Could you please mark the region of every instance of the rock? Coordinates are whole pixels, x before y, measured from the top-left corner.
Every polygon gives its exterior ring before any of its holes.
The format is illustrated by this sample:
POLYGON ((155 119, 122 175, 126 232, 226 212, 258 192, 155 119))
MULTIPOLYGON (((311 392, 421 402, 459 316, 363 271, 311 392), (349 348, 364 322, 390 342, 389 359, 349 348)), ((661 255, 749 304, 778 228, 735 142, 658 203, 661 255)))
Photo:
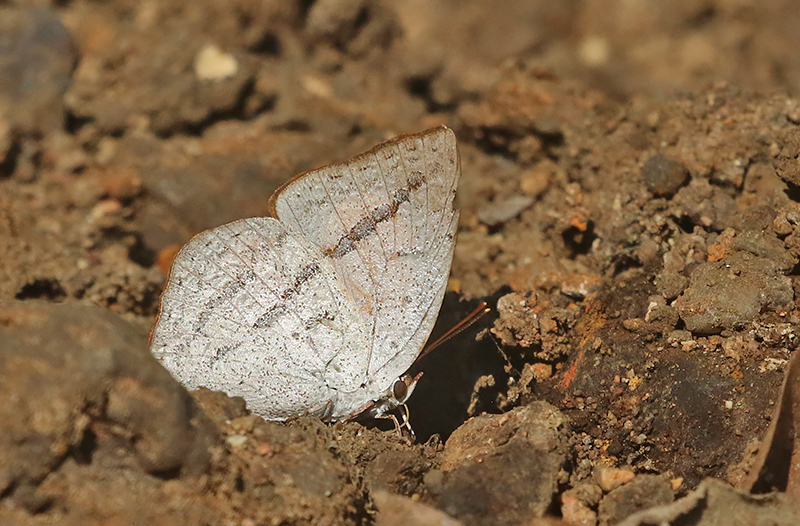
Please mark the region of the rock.
POLYGON ((365 8, 365 0, 323 0, 314 3, 308 13, 305 29, 313 39, 322 41, 329 40, 340 43, 346 42, 352 39, 357 32, 359 21, 365 8))
POLYGON ((198 79, 212 81, 221 80, 235 76, 238 69, 238 63, 235 57, 231 54, 222 52, 216 45, 208 44, 198 52, 195 59, 194 66, 195 73, 198 79))
POLYGON ((673 344, 676 346, 685 342, 694 341, 693 337, 691 332, 686 330, 673 330, 666 335, 666 339, 668 344, 673 344))
POLYGON ((800 166, 797 159, 800 158, 800 139, 794 134, 790 134, 773 161, 778 176, 785 181, 793 185, 800 186, 800 166))
POLYGON ((746 252, 765 259, 769 260, 777 270, 786 271, 790 270, 796 265, 798 261, 785 247, 784 242, 773 235, 763 231, 747 230, 736 235, 731 241, 731 249, 746 252))
POLYGON ((713 185, 705 179, 693 179, 685 186, 681 187, 672 199, 670 209, 672 214, 680 220, 691 224, 700 226, 707 230, 721 231, 733 223, 740 213, 734 199, 722 188, 713 185))
POLYGON ((182 474, 197 475, 205 471, 210 463, 209 447, 220 442, 215 427, 196 406, 189 395, 148 352, 148 334, 108 311, 92 305, 52 304, 29 300, 28 302, 0 302, 0 400, 0 419, 3 423, 0 435, 0 480, 4 480, 5 490, 22 495, 32 492, 51 470, 71 458, 79 462, 119 463, 129 469, 131 458, 146 472, 167 476, 182 474))
POLYGON ((541 334, 539 328, 539 315, 536 308, 538 300, 534 294, 525 295, 513 292, 498 298, 497 305, 498 318, 494 323, 492 333, 499 338, 502 344, 507 346, 516 345, 528 347, 541 343, 541 334))
POLYGON ((494 227, 499 226, 515 217, 534 203, 535 198, 529 195, 517 195, 504 199, 498 200, 484 206, 478 213, 478 217, 481 222, 489 226, 494 227))
POLYGON ((687 329, 694 333, 711 334, 742 325, 754 319, 765 309, 788 304, 793 300, 794 294, 790 279, 782 274, 771 260, 754 256, 746 252, 734 252, 721 261, 701 263, 691 273, 689 286, 676 301, 676 308, 687 329))
POLYGON ((637 317, 635 318, 631 318, 623 320, 622 324, 625 329, 632 332, 637 332, 645 327, 645 321, 642 319, 637 317))
POLYGON ((463 524, 440 511, 422 503, 403 496, 394 494, 382 490, 371 493, 378 511, 374 524, 378 526, 406 526, 410 524, 422 526, 458 526, 463 524))
POLYGON ((544 159, 531 168, 525 171, 520 174, 520 189, 527 195, 536 198, 543 194, 553 180, 563 175, 563 169, 550 159, 544 159))
POLYGON ((595 471, 593 475, 602 490, 607 493, 634 479, 635 475, 630 469, 624 469, 605 467, 598 467, 595 471))
POLYGON ((667 504, 673 501, 673 493, 669 480, 661 476, 653 475, 639 475, 631 481, 612 491, 601 500, 597 514, 602 524, 616 524, 627 517, 642 510, 655 506, 667 504))
POLYGON ((72 116, 92 122, 93 129, 98 133, 119 132, 132 126, 141 130, 148 129, 165 134, 201 127, 221 114, 239 115, 250 107, 241 107, 244 98, 252 94, 254 107, 260 107, 260 93, 254 91, 255 73, 252 62, 232 59, 242 50, 220 36, 230 19, 225 10, 209 7, 194 17, 183 17, 179 26, 171 24, 179 14, 161 11, 159 23, 126 24, 108 17, 96 25, 84 18, 74 25, 75 33, 82 44, 83 58, 74 75, 74 80, 64 97, 65 105, 72 116), (208 41, 218 43, 231 54, 199 52, 208 41), (204 25, 202 41, 192 34, 198 27, 194 24, 204 25))
POLYGON ((663 333, 667 333, 673 329, 677 323, 679 318, 677 311, 673 306, 666 304, 666 300, 664 296, 652 296, 648 298, 648 306, 645 320, 650 326, 651 330, 656 330, 663 333))
POLYGON ((575 499, 569 492, 565 492, 562 496, 561 512, 562 516, 567 523, 574 526, 595 526, 597 523, 597 513, 585 504, 575 499))
POLYGON ((588 272, 567 272, 563 274, 560 284, 561 292, 568 297, 579 300, 583 299, 590 293, 599 289, 602 282, 602 276, 586 271, 588 272))
POLYGON ((4 114, 13 128, 27 133, 63 127, 63 97, 72 82, 72 74, 78 61, 78 50, 73 39, 55 12, 41 7, 0 7, 0 114, 4 114))
POLYGON ((576 526, 595 526, 597 523, 597 514, 594 510, 602 497, 603 493, 601 488, 594 484, 579 484, 579 485, 564 492, 561 497, 561 508, 562 516, 567 523, 576 526))
POLYGON ((644 182, 648 190, 653 194, 659 196, 671 197, 683 186, 689 177, 689 173, 686 167, 678 161, 666 158, 663 154, 659 153, 649 158, 644 164, 641 171, 644 182))
POLYGON ((689 523, 698 526, 715 526, 725 524, 733 526, 795 526, 800 523, 800 513, 792 496, 782 492, 774 492, 766 494, 753 494, 739 491, 716 479, 707 478, 696 489, 681 499, 669 504, 646 509, 631 516, 617 526, 639 526, 664 525, 675 526, 689 523))
POLYGON ((676 298, 685 290, 689 283, 689 278, 679 273, 666 271, 657 275, 656 278, 655 283, 657 291, 664 296, 668 301, 676 298))
POLYGON ((436 507, 467 524, 518 524, 533 517, 543 517, 550 506, 558 487, 559 473, 567 457, 566 421, 563 415, 551 405, 544 402, 536 402, 501 415, 483 415, 470 420, 456 430, 447 441, 442 462, 443 475, 436 501, 436 507))

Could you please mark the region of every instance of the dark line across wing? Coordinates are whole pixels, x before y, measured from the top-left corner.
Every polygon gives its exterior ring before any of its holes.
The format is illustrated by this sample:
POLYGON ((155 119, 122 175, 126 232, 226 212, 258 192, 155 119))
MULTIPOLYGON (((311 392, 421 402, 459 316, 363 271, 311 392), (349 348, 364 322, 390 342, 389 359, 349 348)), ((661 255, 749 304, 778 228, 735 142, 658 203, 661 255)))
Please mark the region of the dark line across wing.
POLYGON ((286 310, 285 303, 298 294, 301 287, 319 273, 321 267, 315 262, 304 267, 291 284, 276 296, 284 302, 269 307, 254 323, 254 328, 260 328, 270 324, 273 318, 282 312, 286 310))
POLYGON ((369 214, 359 220, 349 231, 346 235, 340 238, 336 245, 323 249, 323 254, 328 257, 336 259, 343 257, 355 249, 358 242, 374 234, 378 224, 395 216, 402 204, 409 201, 412 192, 420 188, 425 181, 422 177, 417 176, 408 181, 408 185, 395 191, 391 203, 386 203, 374 208, 369 214))

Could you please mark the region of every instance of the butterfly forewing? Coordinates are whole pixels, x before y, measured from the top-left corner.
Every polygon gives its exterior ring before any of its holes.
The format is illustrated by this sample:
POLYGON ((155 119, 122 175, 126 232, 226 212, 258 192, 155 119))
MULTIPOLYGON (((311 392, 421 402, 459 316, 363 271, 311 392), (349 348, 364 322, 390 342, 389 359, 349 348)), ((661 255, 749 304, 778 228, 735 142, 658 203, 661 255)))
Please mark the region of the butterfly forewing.
POLYGON ((331 261, 350 303, 364 319, 363 325, 370 338, 369 348, 363 351, 370 357, 364 373, 372 380, 372 397, 385 389, 412 364, 428 337, 438 314, 451 264, 457 215, 452 205, 461 168, 455 138, 451 130, 441 127, 421 133, 392 140, 340 165, 333 165, 307 173, 287 184, 272 198, 276 216, 290 228, 298 231, 331 261))

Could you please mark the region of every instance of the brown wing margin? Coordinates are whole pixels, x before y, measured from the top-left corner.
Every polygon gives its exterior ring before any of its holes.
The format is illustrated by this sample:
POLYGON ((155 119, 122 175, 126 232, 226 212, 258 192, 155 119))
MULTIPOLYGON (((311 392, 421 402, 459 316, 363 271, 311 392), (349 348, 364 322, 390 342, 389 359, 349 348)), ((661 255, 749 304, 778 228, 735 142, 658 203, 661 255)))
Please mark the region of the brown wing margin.
POLYGON ((378 151, 391 145, 399 143, 409 138, 416 137, 423 137, 435 134, 448 129, 447 126, 441 125, 416 133, 399 135, 388 140, 377 144, 367 151, 345 160, 320 167, 299 174, 293 177, 280 186, 272 195, 269 199, 267 207, 267 214, 271 217, 278 219, 276 205, 279 195, 288 187, 297 180, 312 172, 316 172, 322 169, 348 165, 354 161, 373 155, 378 151))

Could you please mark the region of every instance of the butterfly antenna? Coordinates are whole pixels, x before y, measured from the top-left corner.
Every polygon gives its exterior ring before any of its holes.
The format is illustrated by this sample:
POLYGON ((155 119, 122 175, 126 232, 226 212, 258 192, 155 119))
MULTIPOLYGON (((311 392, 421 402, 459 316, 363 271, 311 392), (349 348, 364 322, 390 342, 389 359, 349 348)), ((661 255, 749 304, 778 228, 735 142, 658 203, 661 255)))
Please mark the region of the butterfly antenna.
POLYGON ((480 305, 445 333, 433 342, 426 345, 417 359, 418 360, 445 342, 451 339, 471 326, 492 309, 487 307, 487 302, 482 302, 480 305))
POLYGON ((501 346, 497 341, 495 337, 489 331, 489 336, 492 341, 496 347, 498 351, 502 356, 506 363, 505 369, 508 374, 510 371, 516 374, 517 378, 521 378, 521 373, 513 366, 509 357, 503 350, 501 346))

